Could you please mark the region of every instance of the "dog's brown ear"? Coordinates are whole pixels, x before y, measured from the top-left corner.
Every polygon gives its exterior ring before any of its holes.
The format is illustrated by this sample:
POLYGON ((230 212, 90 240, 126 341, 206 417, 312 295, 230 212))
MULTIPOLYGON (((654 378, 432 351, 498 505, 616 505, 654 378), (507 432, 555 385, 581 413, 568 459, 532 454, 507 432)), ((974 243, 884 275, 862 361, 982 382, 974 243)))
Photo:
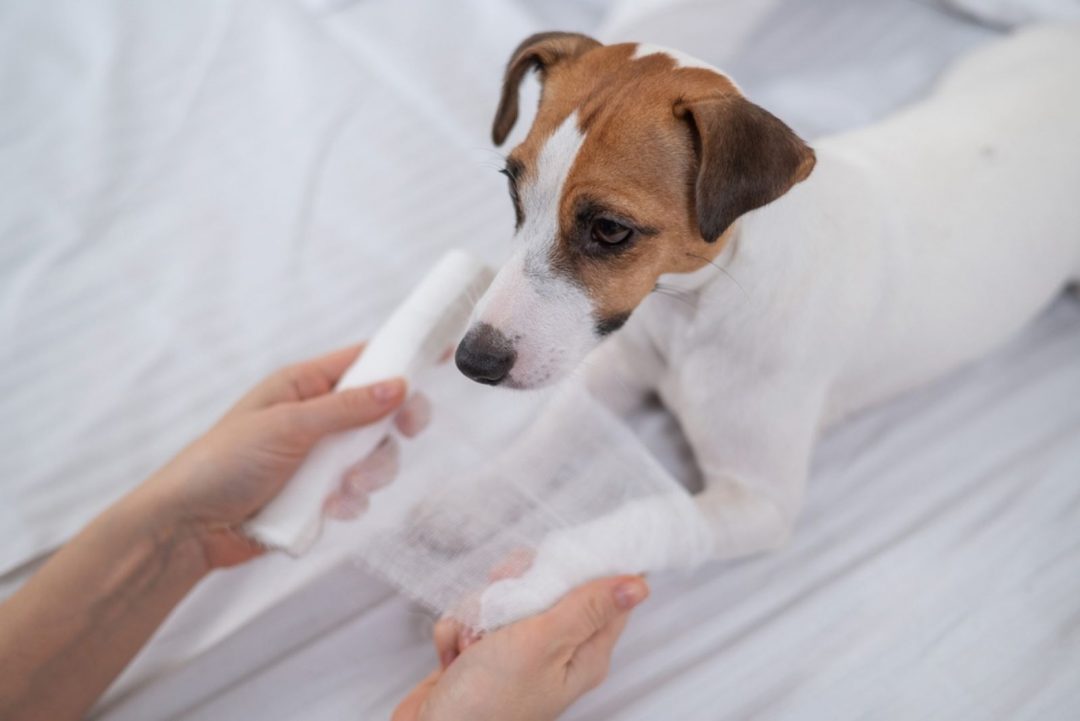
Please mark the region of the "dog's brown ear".
POLYGON ((809 175, 815 165, 815 153, 790 128, 772 114, 736 93, 694 101, 681 101, 675 105, 675 116, 689 120, 694 132, 698 162, 695 189, 695 206, 701 236, 708 242, 714 242, 741 215, 775 200, 809 175))
POLYGON ((558 63, 573 59, 591 49, 602 45, 597 40, 582 34, 565 32, 546 32, 533 35, 524 40, 513 53, 505 71, 500 100, 493 124, 492 139, 497 146, 503 143, 516 122, 519 110, 519 87, 526 73, 534 69, 538 70, 542 81, 547 70, 558 63))

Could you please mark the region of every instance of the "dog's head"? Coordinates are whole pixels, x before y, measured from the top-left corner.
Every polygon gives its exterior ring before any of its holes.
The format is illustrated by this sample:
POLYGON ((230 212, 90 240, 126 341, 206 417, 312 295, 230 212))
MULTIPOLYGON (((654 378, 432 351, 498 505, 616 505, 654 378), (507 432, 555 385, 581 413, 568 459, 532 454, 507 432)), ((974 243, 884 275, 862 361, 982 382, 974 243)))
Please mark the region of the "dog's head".
POLYGON ((529 70, 538 70, 543 88, 537 114, 526 139, 507 155, 505 171, 517 219, 517 248, 476 307, 470 329, 456 351, 456 364, 466 375, 480 382, 520 388, 536 388, 564 377, 605 336, 619 329, 664 274, 695 271, 717 255, 733 222, 743 214, 771 202, 810 174, 814 164, 814 152, 777 118, 747 100, 725 75, 677 53, 635 44, 604 45, 582 34, 544 33, 527 38, 514 53, 507 67, 492 133, 496 145, 502 145, 518 117, 518 87, 529 70))

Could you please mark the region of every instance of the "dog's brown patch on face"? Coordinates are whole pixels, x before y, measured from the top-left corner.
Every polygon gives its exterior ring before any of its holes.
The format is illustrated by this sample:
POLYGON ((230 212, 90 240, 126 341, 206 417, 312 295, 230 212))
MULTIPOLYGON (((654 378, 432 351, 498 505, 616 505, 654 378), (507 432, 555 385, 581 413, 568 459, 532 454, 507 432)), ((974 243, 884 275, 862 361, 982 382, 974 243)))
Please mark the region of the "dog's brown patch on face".
POLYGON ((677 109, 702 101, 721 101, 730 97, 751 107, 727 77, 703 68, 679 68, 674 58, 660 52, 634 59, 635 44, 592 47, 570 60, 545 68, 541 101, 534 123, 525 139, 509 156, 523 171, 521 182, 528 182, 544 143, 573 111, 585 138, 563 186, 559 203, 558 238, 551 252, 552 266, 578 283, 590 295, 600 328, 615 327, 653 290, 660 275, 695 271, 711 261, 728 241, 731 227, 718 238, 703 238, 695 190, 699 175, 703 175, 703 140, 677 109), (614 246, 594 242, 590 224, 598 218, 614 221, 634 230, 628 242, 614 246))
POLYGON ((726 77, 702 68, 678 68, 673 58, 659 53, 632 60, 636 44, 596 47, 573 62, 547 71, 538 115, 525 141, 510 154, 526 168, 533 168, 545 141, 571 112, 576 111, 585 139, 565 183, 559 207, 559 238, 553 250, 552 265, 569 275, 590 293, 598 320, 605 320, 629 313, 653 290, 660 274, 697 270, 720 251, 722 243, 704 243, 697 226, 692 191, 695 168, 694 140, 687 126, 672 111, 677 99, 738 92, 726 77), (636 231, 623 249, 590 248, 589 218, 596 215, 626 223, 636 231))

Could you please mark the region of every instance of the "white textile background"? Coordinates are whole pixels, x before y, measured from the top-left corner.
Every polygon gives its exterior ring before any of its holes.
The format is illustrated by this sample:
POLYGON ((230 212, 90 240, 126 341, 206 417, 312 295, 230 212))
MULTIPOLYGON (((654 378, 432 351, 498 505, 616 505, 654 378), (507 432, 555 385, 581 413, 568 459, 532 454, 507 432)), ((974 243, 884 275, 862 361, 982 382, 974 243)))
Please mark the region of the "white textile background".
MULTIPOLYGON (((448 245, 463 245, 496 264, 509 248, 513 216, 487 135, 502 65, 524 35, 554 26, 676 46, 725 68, 758 100, 810 138, 867 122, 924 91, 947 60, 994 36, 992 30, 918 0, 592 0, 583 3, 480 0, 93 0, 4 1, 0 7, 0 407, 0 593, 10 593, 39 559, 206 427, 246 387, 272 368, 366 336, 448 245)), ((822 440, 805 516, 790 548, 769 557, 652 578, 655 596, 636 613, 607 683, 568 714, 569 719, 1065 719, 1080 706, 1080 573, 1080 303, 1067 298, 1006 350, 934 387, 853 420, 822 440)), ((108 719, 200 718, 325 719, 382 718, 433 663, 423 614, 338 555, 317 552, 302 564, 274 557, 213 578, 187 599, 98 712, 108 719)), ((647 440, 676 468, 687 464, 670 419, 655 414, 639 419, 647 440)))

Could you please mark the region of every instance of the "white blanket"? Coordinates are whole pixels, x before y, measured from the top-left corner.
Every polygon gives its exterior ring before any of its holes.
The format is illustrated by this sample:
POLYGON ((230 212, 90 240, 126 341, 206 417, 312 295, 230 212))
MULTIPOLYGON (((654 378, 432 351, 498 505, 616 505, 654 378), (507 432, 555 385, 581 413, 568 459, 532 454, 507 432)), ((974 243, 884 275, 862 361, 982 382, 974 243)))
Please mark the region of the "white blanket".
MULTIPOLYGON (((247 386, 277 365, 364 337, 447 246, 463 245, 496 264, 509 247, 513 216, 487 135, 502 65, 520 38, 564 18, 569 29, 678 46, 729 70, 754 97, 810 137, 867 122, 923 91, 946 61, 992 34, 914 0, 772 0, 758 4, 697 0, 595 2, 190 0, 184 3, 94 0, 5 1, 0 4, 0 408, 0 591, 15 589, 35 562, 202 430, 247 386)), ((984 364, 855 421, 823 440, 806 516, 790 549, 774 556, 710 568, 691 578, 657 576, 654 598, 637 612, 607 684, 576 707, 569 718, 1060 718, 1080 705, 1076 618, 1080 605, 1080 306, 1064 299, 1018 342, 984 364)), ((273 557, 211 579, 181 606, 102 707, 104 718, 380 718, 432 664, 423 615, 328 551, 299 563, 273 557)), ((674 464, 685 463, 670 422, 656 415, 641 420, 646 437, 674 464)))

